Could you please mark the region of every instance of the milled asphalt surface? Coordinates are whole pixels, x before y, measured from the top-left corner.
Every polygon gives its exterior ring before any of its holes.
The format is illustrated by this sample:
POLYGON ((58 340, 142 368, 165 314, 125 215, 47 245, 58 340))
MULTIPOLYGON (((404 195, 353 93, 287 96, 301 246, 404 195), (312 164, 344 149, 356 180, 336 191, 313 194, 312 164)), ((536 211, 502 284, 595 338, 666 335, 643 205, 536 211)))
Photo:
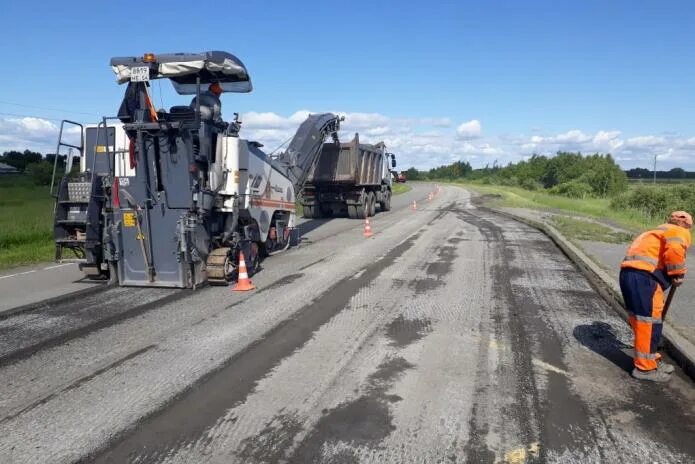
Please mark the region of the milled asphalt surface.
MULTIPOLYGON (((681 335, 685 337, 689 342, 695 344, 695 309, 692 304, 695 299, 695 264, 692 248, 686 262, 690 271, 686 278, 684 284, 679 287, 668 313, 667 319, 672 327, 681 335)), ((573 240, 576 244, 586 252, 590 258, 602 268, 618 283, 620 266, 629 244, 620 244, 583 240, 573 240)), ((568 216, 560 212, 548 212, 524 208, 514 208, 504 207, 499 210, 536 221, 552 224, 552 216, 559 215, 568 216)), ((589 218, 578 216, 577 219, 595 222, 619 232, 629 232, 611 225, 589 218)))
MULTIPOLYGON (((528 226, 475 208, 465 190, 447 186, 432 203, 419 201, 418 212, 406 208, 414 196, 421 200, 432 186, 416 184, 414 192, 402 196, 393 212, 373 218, 374 238, 362 238, 360 223, 343 219, 307 223, 301 246, 268 259, 254 281, 259 289, 242 295, 217 286, 184 293, 100 325, 92 322, 76 337, 70 337, 74 323, 49 325, 49 333, 67 338, 0 365, 0 462, 229 463, 292 462, 300 463, 411 462, 692 462, 695 455, 695 392, 691 381, 677 371, 667 385, 644 384, 630 378, 630 331, 548 238, 528 226)), ((56 316, 37 312, 4 319, 15 324, 13 331, 0 333, 9 357, 18 337, 47 337, 42 326, 56 316)), ((113 317, 115 302, 104 302, 104 317, 113 317)), ((98 311, 89 310, 89 317, 98 319, 98 311)))

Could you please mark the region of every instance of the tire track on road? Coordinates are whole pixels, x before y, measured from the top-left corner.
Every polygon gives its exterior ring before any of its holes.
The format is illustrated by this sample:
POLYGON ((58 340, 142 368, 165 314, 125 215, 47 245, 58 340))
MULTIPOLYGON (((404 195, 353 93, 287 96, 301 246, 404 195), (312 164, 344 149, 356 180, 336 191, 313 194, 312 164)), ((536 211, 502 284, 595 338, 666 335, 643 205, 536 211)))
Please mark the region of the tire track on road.
POLYGON ((157 345, 148 345, 129 354, 103 367, 88 375, 78 379, 61 389, 47 395, 22 408, 22 409, 12 413, 0 419, 0 424, 11 420, 49 401, 58 395, 74 389, 87 382, 95 377, 120 366, 128 361, 137 357, 157 347, 157 345))
POLYGON ((137 316, 158 306, 168 304, 188 296, 192 292, 185 290, 171 290, 163 291, 157 288, 156 293, 150 293, 143 289, 130 289, 126 292, 119 289, 111 289, 88 302, 66 303, 47 309, 38 310, 35 315, 25 313, 0 321, 0 368, 27 358, 40 351, 49 349, 117 323, 137 316), (154 296, 145 303, 132 306, 121 300, 120 296, 132 300, 139 301, 154 296), (116 298, 107 307, 102 303, 113 294, 116 298))
POLYGON ((374 264, 368 267, 359 277, 340 281, 312 303, 299 310, 293 318, 285 320, 237 355, 231 358, 221 369, 211 372, 179 396, 174 398, 168 406, 146 419, 130 434, 118 439, 105 451, 90 458, 94 462, 126 462, 137 450, 148 450, 146 461, 162 456, 170 450, 178 448, 179 444, 196 438, 225 411, 244 401, 262 378, 284 359, 303 346, 312 337, 313 333, 346 307, 350 300, 360 289, 374 280, 381 272, 412 247, 419 234, 415 234, 399 244, 374 264), (170 429, 172 422, 181 425, 175 432, 170 429))

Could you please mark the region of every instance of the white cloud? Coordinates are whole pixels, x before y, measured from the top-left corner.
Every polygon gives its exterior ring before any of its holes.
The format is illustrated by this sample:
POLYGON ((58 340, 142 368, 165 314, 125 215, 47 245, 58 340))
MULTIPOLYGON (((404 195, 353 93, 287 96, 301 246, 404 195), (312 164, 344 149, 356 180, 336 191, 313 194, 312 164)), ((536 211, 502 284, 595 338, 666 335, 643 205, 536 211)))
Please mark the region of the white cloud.
POLYGON ((593 138, 579 130, 575 129, 562 134, 549 138, 558 143, 585 143, 593 138))
POLYGON ((626 145, 629 147, 658 147, 664 145, 665 141, 665 137, 659 137, 649 135, 651 136, 641 136, 630 138, 626 140, 626 145))
MULTIPOLYGON (((383 140, 390 151, 397 155, 399 170, 413 166, 422 170, 460 160, 467 160, 477 168, 496 161, 500 164, 523 160, 535 153, 552 156, 558 151, 579 151, 583 153, 611 153, 623 167, 650 166, 655 153, 659 156, 660 167, 666 169, 677 166, 695 171, 695 137, 662 132, 657 135, 633 135, 626 137, 618 129, 600 130, 593 133, 576 128, 558 133, 534 131, 529 135, 483 135, 481 122, 476 118, 454 126, 447 117, 393 117, 377 113, 343 113, 346 118, 341 127, 340 139, 347 142, 359 131, 361 142, 374 143, 383 140)), ((54 152, 58 133, 58 123, 38 118, 0 118, 0 151, 29 149, 47 153, 54 152)), ((303 109, 286 116, 271 112, 249 112, 242 115, 242 137, 261 142, 268 153, 286 145, 296 129, 311 111, 303 109)), ((75 135, 74 129, 69 130, 75 135)))
POLYGON ((272 112, 250 112, 241 115, 242 126, 245 128, 258 128, 273 129, 289 127, 290 123, 289 119, 284 118, 272 112))
POLYGON ((387 126, 379 126, 366 130, 366 134, 372 136, 379 136, 387 134, 391 132, 391 129, 387 126))
POLYGON ((476 119, 461 123, 457 128, 456 133, 460 139, 467 140, 478 138, 481 136, 482 130, 480 121, 476 119))

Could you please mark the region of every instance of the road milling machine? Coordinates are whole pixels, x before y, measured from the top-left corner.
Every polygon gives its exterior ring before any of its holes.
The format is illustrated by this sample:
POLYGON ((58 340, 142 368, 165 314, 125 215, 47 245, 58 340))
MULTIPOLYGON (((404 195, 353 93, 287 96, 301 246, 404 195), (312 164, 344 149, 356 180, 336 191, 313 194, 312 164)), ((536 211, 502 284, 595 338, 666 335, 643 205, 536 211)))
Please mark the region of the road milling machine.
POLYGON ((261 257, 289 248, 295 223, 295 202, 327 139, 337 145, 341 118, 329 113, 310 115, 301 125, 283 152, 271 157, 261 150, 264 145, 239 137, 241 122, 237 117, 229 124, 221 118, 219 100, 215 92, 251 92, 252 84, 247 69, 237 57, 225 52, 214 51, 205 53, 147 54, 140 57, 111 58, 111 64, 119 84, 128 84, 117 117, 103 119, 101 123, 86 127, 67 121, 62 124, 57 151, 67 146, 80 151, 82 166, 78 175, 66 174, 56 185, 55 225, 56 261, 65 262, 70 250, 85 273, 94 278, 109 278, 118 285, 193 288, 205 283, 225 284, 236 277, 239 256, 242 250, 250 275, 257 271, 261 257), (168 111, 154 109, 150 92, 150 80, 168 78, 179 95, 196 95, 191 105, 171 107, 168 111), (72 124, 81 135, 79 144, 65 142, 63 128, 72 124))

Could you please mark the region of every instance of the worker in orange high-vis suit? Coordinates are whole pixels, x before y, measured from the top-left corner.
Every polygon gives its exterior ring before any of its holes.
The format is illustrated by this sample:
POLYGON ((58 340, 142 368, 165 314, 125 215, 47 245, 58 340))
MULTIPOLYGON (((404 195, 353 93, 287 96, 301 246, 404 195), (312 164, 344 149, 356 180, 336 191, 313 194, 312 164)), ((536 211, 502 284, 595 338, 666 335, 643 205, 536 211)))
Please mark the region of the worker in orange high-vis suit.
POLYGON ((686 252, 691 244, 691 229, 693 222, 691 215, 683 211, 676 211, 671 214, 667 223, 639 235, 631 244, 621 265, 620 278, 620 287, 629 315, 629 322, 634 334, 634 367, 632 374, 635 378, 659 382, 666 382, 675 368, 662 361, 657 349, 662 333, 662 313, 664 305, 664 293, 671 285, 675 287, 682 284, 686 271, 686 252))

